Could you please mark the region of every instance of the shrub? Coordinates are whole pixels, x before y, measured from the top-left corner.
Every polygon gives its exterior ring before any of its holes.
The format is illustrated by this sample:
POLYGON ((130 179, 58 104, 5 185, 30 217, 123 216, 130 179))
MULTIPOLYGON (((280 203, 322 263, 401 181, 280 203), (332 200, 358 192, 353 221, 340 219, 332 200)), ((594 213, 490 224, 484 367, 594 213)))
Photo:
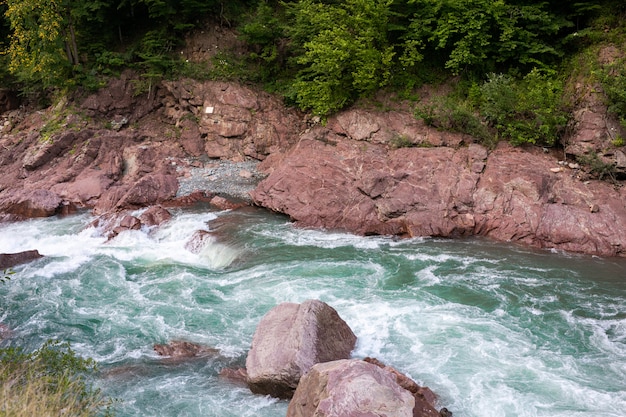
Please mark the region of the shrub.
POLYGON ((20 348, 10 348, 0 349, 0 415, 20 417, 41 416, 56 416, 65 415, 79 417, 89 417, 102 415, 111 416, 110 407, 111 401, 103 397, 99 390, 95 390, 88 385, 88 376, 96 370, 94 360, 78 358, 68 344, 49 340, 39 349, 32 353, 24 353, 20 348))
POLYGON ((617 60, 610 64, 605 66, 599 73, 601 83, 608 100, 608 110, 619 119, 622 125, 626 128, 626 59, 622 58, 617 60))
POLYGON ((513 145, 538 144, 545 146, 555 146, 568 121, 567 113, 562 103, 563 89, 562 82, 550 74, 534 69, 523 78, 518 80, 508 75, 494 74, 490 75, 485 83, 480 86, 474 96, 481 114, 489 124, 497 130, 499 136, 508 139, 513 145))
POLYGON ((426 124, 443 130, 465 133, 474 137, 487 146, 492 146, 494 143, 494 134, 481 120, 468 101, 451 95, 452 96, 441 97, 434 100, 428 105, 416 107, 414 114, 418 118, 423 119, 426 124))

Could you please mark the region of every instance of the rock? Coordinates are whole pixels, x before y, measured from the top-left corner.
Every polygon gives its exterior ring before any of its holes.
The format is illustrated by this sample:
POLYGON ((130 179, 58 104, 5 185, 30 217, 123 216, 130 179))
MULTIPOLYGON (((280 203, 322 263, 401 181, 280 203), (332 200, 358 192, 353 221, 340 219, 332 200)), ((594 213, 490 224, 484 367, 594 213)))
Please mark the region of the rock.
POLYGON ((288 398, 292 396, 302 375, 306 374, 314 364, 340 359, 348 358, 356 343, 356 336, 333 308, 319 300, 308 300, 301 304, 283 303, 275 307, 266 314, 258 325, 253 338, 252 345, 246 360, 249 387, 254 393, 265 394, 281 398, 288 398))
POLYGON ((0 340, 7 339, 10 337, 11 337, 12 333, 11 328, 6 325, 2 323, 0 323, 0 340))
POLYGON ((144 225, 148 227, 159 226, 168 221, 172 218, 171 213, 166 209, 160 206, 152 206, 142 213, 139 217, 140 222, 144 225))
POLYGON ((62 207, 63 201, 59 195, 51 191, 43 189, 38 189, 30 191, 22 191, 11 197, 5 202, 3 207, 0 201, 0 209, 5 212, 13 215, 20 219, 36 218, 41 217, 49 217, 59 213, 62 207))
POLYGON ((293 133, 301 130, 303 123, 297 112, 285 108, 277 97, 234 83, 216 81, 202 82, 186 80, 175 82, 164 82, 163 85, 168 93, 165 99, 165 114, 172 119, 175 124, 184 128, 182 136, 184 147, 195 154, 205 154, 212 158, 239 159, 246 156, 261 160, 271 153, 287 148, 293 144, 296 138, 293 133), (204 137, 202 145, 185 131, 198 132, 195 137, 204 137), (195 126, 190 126, 189 118, 195 120, 195 126))
POLYGON ((353 359, 351 360, 340 360, 314 365, 307 374, 303 376, 288 407, 287 417, 308 417, 315 416, 336 417, 353 416, 420 417, 424 416, 433 417, 439 417, 439 413, 431 414, 414 414, 415 400, 412 394, 400 386, 396 381, 393 375, 379 367, 361 360, 353 359))
MULTIPOLYGON (((172 199, 176 196, 176 192, 178 188, 178 182, 176 176, 172 175, 156 174, 148 174, 137 181, 128 188, 112 189, 109 194, 109 202, 113 203, 113 207, 119 209, 135 209, 161 203, 172 199)), ((104 206, 105 211, 111 210, 106 203, 104 206)))
POLYGON ((246 204, 241 202, 237 202, 233 200, 220 196, 214 196, 210 201, 211 205, 220 210, 232 210, 244 207, 248 204, 246 204))
POLYGON ((471 212, 472 198, 483 167, 475 167, 476 162, 484 165, 474 149, 463 148, 456 150, 449 148, 405 148, 389 151, 383 145, 368 144, 366 150, 356 142, 332 135, 333 144, 314 139, 323 132, 313 132, 302 139, 258 186, 251 194, 256 204, 288 215, 301 226, 344 230, 363 235, 445 236, 464 236, 473 234, 474 222, 471 212))
POLYGON ((300 226, 343 230, 364 235, 381 234, 385 235, 451 237, 478 235, 502 241, 519 243, 541 248, 551 248, 604 256, 626 255, 626 235, 620 232, 626 228, 626 190, 604 182, 583 183, 571 175, 562 175, 563 165, 554 170, 554 158, 538 149, 521 149, 502 143, 487 155, 486 149, 478 145, 458 149, 444 148, 407 148, 392 150, 370 143, 364 148, 358 142, 338 136, 326 129, 318 127, 303 135, 299 143, 280 159, 274 160, 269 174, 251 194, 255 204, 286 214, 300 226), (596 204, 603 209, 590 214, 590 204, 596 204))
POLYGON ((215 239, 212 233, 208 231, 204 230, 196 230, 193 234, 189 240, 185 243, 185 249, 195 254, 199 254, 205 246, 206 244, 215 239))
POLYGON ((247 386, 247 382, 248 378, 246 370, 243 368, 234 369, 230 368, 225 368, 219 371, 218 376, 222 379, 229 381, 229 382, 239 386, 247 386))
POLYGON ((437 400, 436 395, 427 387, 421 387, 414 381, 393 367, 387 366, 375 358, 368 358, 370 357, 364 359, 365 362, 371 363, 389 372, 400 386, 410 392, 415 398, 414 416, 439 416, 440 414, 435 407, 437 400))
POLYGON ((0 270, 5 270, 21 264, 27 263, 32 261, 44 257, 36 250, 29 250, 25 251, 16 253, 6 253, 0 254, 0 270))
POLYGON ((161 356, 165 356, 170 358, 177 359, 212 356, 218 355, 220 350, 185 341, 171 341, 166 344, 155 344, 154 349, 157 354, 161 356))

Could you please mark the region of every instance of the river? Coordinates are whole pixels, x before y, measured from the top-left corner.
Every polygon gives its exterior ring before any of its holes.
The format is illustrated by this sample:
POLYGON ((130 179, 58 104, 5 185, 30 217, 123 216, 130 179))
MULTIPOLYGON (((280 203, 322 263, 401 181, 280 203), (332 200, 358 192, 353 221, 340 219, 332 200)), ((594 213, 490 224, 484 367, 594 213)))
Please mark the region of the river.
POLYGON ((446 407, 457 417, 593 416, 618 417, 626 416, 626 261, 534 250, 482 240, 398 239, 383 237, 359 237, 348 234, 296 228, 283 217, 255 209, 232 212, 209 211, 201 207, 173 212, 173 220, 156 230, 126 231, 109 242, 89 224, 93 219, 88 213, 0 225, 0 254, 37 249, 46 257, 14 269, 12 280, 0 286, 0 320, 14 332, 1 346, 19 345, 33 350, 50 338, 68 341, 79 355, 95 358, 101 371, 95 384, 120 401, 115 406, 116 416, 233 416, 284 417, 288 402, 257 395, 217 377, 223 367, 242 367, 257 324, 266 312, 279 303, 319 299, 334 307, 359 338, 353 357, 373 356, 400 370, 439 395, 438 407, 446 407), (220 356, 184 362, 166 361, 154 352, 153 344, 183 339, 220 349, 220 356), (220 237, 195 255, 184 247, 195 230, 212 230, 220 237))

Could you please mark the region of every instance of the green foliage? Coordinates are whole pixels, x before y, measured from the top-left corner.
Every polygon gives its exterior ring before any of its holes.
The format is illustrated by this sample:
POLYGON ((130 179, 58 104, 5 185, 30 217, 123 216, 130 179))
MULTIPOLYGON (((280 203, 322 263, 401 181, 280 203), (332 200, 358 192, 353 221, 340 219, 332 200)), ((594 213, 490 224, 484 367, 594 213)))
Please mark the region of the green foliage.
POLYGON ((445 67, 456 73, 469 69, 478 69, 483 72, 492 71, 503 64, 543 66, 561 55, 554 38, 560 31, 573 25, 565 16, 553 13, 548 8, 548 2, 521 2, 478 0, 408 0, 415 10, 405 37, 404 56, 405 62, 420 61, 426 49, 440 50, 446 58, 445 67))
POLYGON ((292 5, 289 11, 293 18, 293 23, 288 29, 288 34, 294 44, 294 51, 301 51, 296 60, 299 69, 296 79, 293 83, 294 101, 304 109, 309 109, 315 114, 325 116, 342 108, 356 99, 368 95, 388 82, 393 55, 393 48, 387 44, 386 33, 390 0, 350 0, 336 4, 328 4, 313 0, 303 0, 292 5))
POLYGON ((582 165, 586 167, 590 174, 600 180, 607 178, 615 182, 617 169, 614 163, 604 161, 596 152, 592 152, 586 155, 582 155, 577 157, 577 161, 582 165))
POLYGON ((26 353, 18 348, 10 348, 0 349, 0 414, 8 416, 65 415, 88 417, 103 415, 112 415, 110 409, 111 401, 104 398, 99 390, 93 389, 88 383, 88 379, 96 370, 95 362, 90 359, 81 359, 71 349, 69 343, 62 343, 55 341, 48 341, 39 349, 31 353, 26 353))
POLYGON ((65 45, 69 40, 65 34, 67 23, 65 16, 57 11, 55 5, 52 1, 27 0, 6 0, 7 8, 5 14, 11 25, 12 33, 7 51, 9 58, 9 71, 21 81, 31 84, 39 84, 45 88, 63 83, 70 76, 71 64, 65 53, 65 45))
POLYGON ((0 273, 0 282, 3 284, 11 279, 11 276, 15 274, 15 271, 9 269, 5 269, 1 275, 0 273))
POLYGON ((494 134, 481 120, 479 115, 473 108, 470 102, 454 95, 450 95, 434 98, 430 104, 419 106, 415 109, 415 117, 423 119, 426 124, 442 130, 465 133, 477 139, 485 145, 491 146, 495 143, 494 134))
POLYGON ((473 89, 473 99, 477 104, 481 114, 489 124, 497 130, 498 136, 508 139, 513 145, 534 144, 552 146, 556 144, 568 121, 567 112, 562 104, 563 90, 562 82, 547 73, 534 69, 521 80, 515 80, 511 76, 491 74, 486 82, 479 87, 473 89))
POLYGON ((626 128, 626 58, 621 58, 605 66, 599 71, 599 75, 602 86, 608 100, 608 110, 619 119, 622 125, 626 128))
POLYGON ((403 135, 395 135, 390 141, 390 145, 392 149, 408 148, 417 146, 416 145, 416 144, 412 142, 409 138, 403 135))
POLYGON ((259 81, 264 82, 274 82, 273 78, 277 77, 285 69, 286 57, 287 53, 286 40, 284 37, 285 27, 280 11, 273 8, 264 1, 260 1, 255 11, 248 16, 245 23, 239 29, 241 34, 241 38, 246 42, 251 50, 247 58, 257 73, 259 81))

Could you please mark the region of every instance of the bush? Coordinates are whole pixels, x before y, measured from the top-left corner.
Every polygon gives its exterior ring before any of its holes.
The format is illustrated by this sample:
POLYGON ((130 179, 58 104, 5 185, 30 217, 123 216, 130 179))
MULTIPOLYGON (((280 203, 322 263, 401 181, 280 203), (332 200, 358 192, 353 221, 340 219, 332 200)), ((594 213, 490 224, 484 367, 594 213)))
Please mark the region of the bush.
POLYGON ((474 137, 487 146, 491 147, 495 142, 494 134, 481 120, 479 116, 467 100, 451 95, 433 100, 431 104, 424 106, 418 106, 414 113, 417 118, 423 119, 426 124, 442 130, 465 133, 474 137))
POLYGON ((622 125, 626 128, 626 59, 622 58, 617 60, 610 64, 605 66, 599 73, 601 84, 607 96, 608 102, 608 110, 619 119, 622 125))
POLYGON ((481 114, 489 124, 497 130, 499 136, 508 139, 513 145, 536 144, 547 146, 555 146, 568 121, 568 115, 562 102, 563 92, 563 85, 561 81, 544 72, 534 69, 522 79, 516 81, 512 76, 491 74, 487 81, 477 88, 473 95, 481 114))
POLYGON ((111 401, 103 397, 99 390, 95 390, 88 385, 88 376, 96 370, 93 360, 78 358, 67 343, 49 341, 33 353, 24 353, 20 348, 10 348, 0 349, 0 415, 20 417, 66 415, 76 417, 108 416, 112 415, 109 408, 111 401))

